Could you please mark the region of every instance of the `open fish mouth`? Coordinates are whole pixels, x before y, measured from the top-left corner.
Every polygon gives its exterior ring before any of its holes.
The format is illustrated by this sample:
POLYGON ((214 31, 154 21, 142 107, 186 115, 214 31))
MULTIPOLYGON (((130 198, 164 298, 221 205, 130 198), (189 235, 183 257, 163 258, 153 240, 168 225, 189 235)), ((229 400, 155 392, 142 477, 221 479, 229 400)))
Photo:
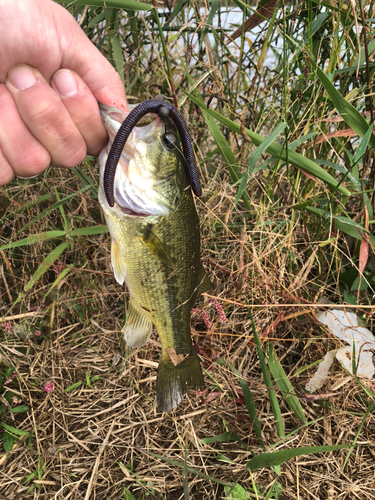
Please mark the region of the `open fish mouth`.
POLYGON ((171 140, 167 131, 167 122, 173 122, 175 130, 178 130, 181 140, 183 151, 183 155, 185 159, 191 187, 196 196, 201 196, 202 192, 196 161, 189 132, 186 124, 180 112, 171 104, 159 98, 155 98, 141 103, 132 109, 121 125, 114 139, 107 158, 103 179, 104 183, 104 191, 109 206, 113 207, 115 203, 114 196, 114 188, 116 169, 125 146, 138 122, 149 113, 157 113, 159 117, 163 122, 164 128, 163 143, 167 150, 177 150, 177 136, 173 135, 175 139, 171 140))
MULTIPOLYGON (((154 119, 147 117, 145 119, 146 123, 134 128, 122 151, 116 171, 113 186, 114 208, 110 206, 105 196, 101 196, 101 200, 108 209, 129 217, 165 217, 175 210, 180 198, 180 191, 177 184, 176 175, 176 167, 173 169, 173 164, 179 161, 174 153, 165 151, 161 141, 164 131, 164 123, 157 115, 154 119), (167 162, 171 165, 170 171, 159 173, 160 163, 167 162)), ((120 127, 128 113, 101 104, 100 109, 102 120, 109 136, 109 143, 102 151, 99 157, 101 191, 104 185, 105 166, 114 139, 120 127)))

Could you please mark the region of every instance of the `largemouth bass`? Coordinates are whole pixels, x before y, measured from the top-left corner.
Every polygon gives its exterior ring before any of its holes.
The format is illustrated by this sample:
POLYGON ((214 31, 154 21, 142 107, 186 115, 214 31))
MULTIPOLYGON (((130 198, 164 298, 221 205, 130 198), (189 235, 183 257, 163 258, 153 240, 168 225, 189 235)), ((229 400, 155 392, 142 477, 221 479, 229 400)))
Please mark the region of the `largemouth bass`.
POLYGON ((191 310, 198 295, 212 288, 211 282, 206 275, 200 259, 200 241, 199 222, 184 160, 180 150, 175 125, 168 119, 163 120, 153 114, 149 124, 134 127, 121 154, 113 184, 113 208, 108 202, 104 188, 104 171, 110 149, 115 136, 128 113, 101 105, 102 119, 109 135, 109 144, 99 155, 100 177, 99 198, 111 236, 111 261, 115 278, 119 284, 126 283, 130 296, 123 333, 127 344, 131 347, 140 347, 148 341, 154 324, 160 338, 162 349, 156 385, 157 410, 167 412, 178 406, 188 389, 201 387, 204 383, 199 359, 192 345, 190 325, 191 310))

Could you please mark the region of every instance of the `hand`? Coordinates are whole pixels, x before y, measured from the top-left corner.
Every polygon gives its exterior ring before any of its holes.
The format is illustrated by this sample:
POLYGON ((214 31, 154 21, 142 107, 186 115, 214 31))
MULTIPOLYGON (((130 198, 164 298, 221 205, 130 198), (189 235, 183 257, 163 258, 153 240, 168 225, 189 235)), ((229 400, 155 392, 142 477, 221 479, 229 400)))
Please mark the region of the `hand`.
POLYGON ((29 177, 39 174, 51 164, 55 166, 74 167, 84 159, 86 154, 97 155, 107 142, 107 134, 101 120, 97 101, 127 111, 127 104, 122 81, 113 67, 100 53, 85 35, 73 17, 62 7, 51 0, 0 0, 0 186, 8 183, 14 176, 29 177))

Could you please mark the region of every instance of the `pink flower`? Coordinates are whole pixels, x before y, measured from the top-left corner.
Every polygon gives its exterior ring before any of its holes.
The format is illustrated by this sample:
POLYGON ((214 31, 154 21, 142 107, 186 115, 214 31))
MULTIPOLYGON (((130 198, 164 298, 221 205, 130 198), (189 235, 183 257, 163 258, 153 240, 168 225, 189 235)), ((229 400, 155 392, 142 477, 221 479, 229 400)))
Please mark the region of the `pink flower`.
POLYGON ((215 299, 210 302, 215 306, 215 307, 220 317, 220 320, 224 323, 228 321, 223 308, 221 304, 215 299))
POLYGON ((44 387, 44 390, 48 393, 49 393, 54 390, 54 386, 53 382, 51 382, 47 383, 44 387))
POLYGON ((207 328, 208 328, 212 325, 211 324, 210 320, 207 314, 204 310, 194 309, 192 309, 192 312, 198 314, 199 316, 200 314, 202 318, 206 327, 207 328))
POLYGON ((4 382, 4 385, 6 385, 10 383, 11 383, 11 382, 16 375, 16 371, 13 371, 10 375, 8 379, 4 382))
POLYGON ((40 336, 41 334, 41 332, 39 330, 35 330, 34 334, 37 336, 40 336))
POLYGON ((63 270, 65 266, 64 265, 61 261, 58 260, 55 266, 54 270, 57 276, 58 275, 63 271, 63 270))
POLYGON ((13 396, 13 402, 14 404, 18 404, 21 403, 21 400, 19 399, 15 396, 13 396))
POLYGON ((12 326, 10 322, 6 322, 1 325, 4 329, 5 333, 14 333, 14 328, 13 330, 12 326))
POLYGON ((210 328, 211 324, 211 322, 207 314, 203 309, 201 312, 201 314, 202 318, 206 327, 206 328, 210 328))

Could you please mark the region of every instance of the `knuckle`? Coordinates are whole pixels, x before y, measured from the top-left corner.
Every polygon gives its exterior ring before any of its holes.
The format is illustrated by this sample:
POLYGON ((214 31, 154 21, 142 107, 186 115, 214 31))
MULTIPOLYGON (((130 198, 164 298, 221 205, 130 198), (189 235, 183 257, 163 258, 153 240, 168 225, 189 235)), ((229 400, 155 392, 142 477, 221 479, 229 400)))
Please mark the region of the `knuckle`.
POLYGON ((36 175, 42 172, 47 169, 50 163, 50 156, 47 151, 37 151, 33 150, 29 154, 23 153, 23 155, 19 158, 19 162, 22 167, 30 172, 30 175, 36 175))
POLYGON ((72 168, 83 162, 86 156, 86 147, 82 139, 77 147, 73 147, 70 145, 67 147, 65 149, 67 153, 66 155, 62 155, 61 158, 57 159, 53 162, 55 166, 58 166, 68 168, 72 168))
POLYGON ((16 171, 20 170, 28 172, 31 175, 37 175, 46 169, 50 163, 50 156, 48 152, 40 143, 35 140, 35 138, 25 137, 23 143, 23 147, 13 151, 14 153, 12 160, 13 165, 16 171))

